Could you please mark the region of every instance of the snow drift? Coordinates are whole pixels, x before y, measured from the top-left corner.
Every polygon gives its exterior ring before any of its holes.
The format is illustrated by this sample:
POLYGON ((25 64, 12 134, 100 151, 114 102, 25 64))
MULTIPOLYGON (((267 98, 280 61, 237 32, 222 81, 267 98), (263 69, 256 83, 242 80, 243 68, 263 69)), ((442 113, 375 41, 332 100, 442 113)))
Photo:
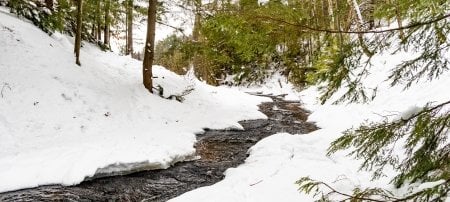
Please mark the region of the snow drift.
POLYGON ((189 75, 179 76, 159 66, 154 67, 155 84, 163 87, 166 96, 172 94, 180 94, 187 89, 195 89, 187 95, 182 103, 172 100, 163 99, 156 95, 152 95, 141 85, 141 62, 125 57, 100 51, 95 46, 85 43, 81 52, 81 67, 75 65, 74 60, 72 38, 57 33, 49 36, 32 25, 0 10, 0 192, 32 187, 47 184, 73 185, 97 173, 105 175, 114 172, 124 172, 132 170, 166 168, 176 162, 192 158, 194 154, 195 133, 202 132, 202 128, 241 128, 237 121, 245 119, 265 118, 256 105, 265 100, 264 99, 226 88, 208 86, 189 75))

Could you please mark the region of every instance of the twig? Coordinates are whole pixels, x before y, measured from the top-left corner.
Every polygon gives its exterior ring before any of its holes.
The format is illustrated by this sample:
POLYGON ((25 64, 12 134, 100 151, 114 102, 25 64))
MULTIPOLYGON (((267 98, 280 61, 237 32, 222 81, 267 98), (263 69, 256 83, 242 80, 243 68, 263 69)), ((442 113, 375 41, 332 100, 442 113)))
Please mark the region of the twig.
POLYGON ((4 95, 3 93, 5 88, 7 88, 11 91, 12 90, 9 84, 5 82, 4 84, 3 82, 2 90, 1 88, 0 94, 3 99, 4 95))
POLYGON ((264 180, 260 180, 256 182, 249 185, 249 186, 253 186, 262 182, 264 180))
MULTIPOLYGON (((336 194, 347 197, 349 197, 346 199, 342 201, 351 200, 349 201, 358 200, 366 201, 379 202, 384 202, 388 201, 393 202, 401 202, 408 201, 431 189, 431 188, 424 189, 413 194, 406 196, 402 198, 398 198, 391 196, 390 196, 383 194, 374 194, 371 196, 380 196, 386 199, 387 200, 380 200, 371 198, 355 196, 353 195, 344 193, 337 190, 328 184, 324 182, 318 182, 317 181, 318 185, 322 185, 329 189, 331 191, 325 195, 336 194)), ((447 179, 446 181, 434 187, 444 185, 447 187, 450 182, 450 179, 447 179)))
POLYGON ((186 36, 186 34, 185 34, 183 29, 182 28, 171 25, 168 24, 160 21, 157 21, 158 24, 166 26, 175 30, 176 31, 180 32, 185 38, 186 36))
MULTIPOLYGON (((335 189, 331 186, 326 183, 322 182, 319 182, 319 184, 321 184, 325 186, 326 187, 332 191, 326 195, 334 193, 344 196, 348 197, 348 199, 353 199, 365 201, 380 202, 385 202, 385 200, 380 200, 364 197, 359 197, 344 193, 339 191, 335 189)), ((397 199, 392 197, 387 196, 384 196, 393 199, 397 199)))

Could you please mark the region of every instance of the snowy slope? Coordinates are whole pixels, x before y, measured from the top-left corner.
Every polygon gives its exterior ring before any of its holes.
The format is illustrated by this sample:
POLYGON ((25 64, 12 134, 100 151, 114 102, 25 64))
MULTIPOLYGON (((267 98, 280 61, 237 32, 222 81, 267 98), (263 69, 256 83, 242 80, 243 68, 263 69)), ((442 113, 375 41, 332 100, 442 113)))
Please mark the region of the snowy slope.
POLYGON ((155 85, 163 86, 165 95, 178 94, 187 89, 194 88, 183 103, 149 94, 141 83, 141 62, 109 53, 104 53, 89 44, 84 44, 81 53, 81 67, 74 65, 73 46, 72 39, 59 33, 49 36, 30 24, 0 11, 0 192, 48 184, 59 184, 70 185, 79 183, 85 178, 101 172, 116 172, 126 169, 144 169, 167 168, 173 163, 191 158, 194 153, 195 133, 202 132, 202 128, 213 128, 242 127, 236 122, 244 119, 265 118, 256 105, 264 99, 226 88, 208 86, 189 76, 179 76, 161 67, 154 66, 155 85))
MULTIPOLYGON (((422 82, 403 92, 401 86, 391 88, 385 80, 389 71, 403 60, 412 57, 415 53, 399 53, 393 55, 385 54, 372 59, 374 65, 369 76, 364 79, 365 86, 378 87, 378 94, 374 101, 367 104, 347 104, 335 105, 329 104, 346 90, 343 89, 325 105, 319 105, 317 87, 312 87, 299 93, 293 91, 290 85, 282 82, 277 74, 265 87, 247 89, 251 91, 271 92, 280 94, 289 93, 288 99, 296 97, 304 103, 305 107, 312 111, 308 121, 315 122, 321 129, 305 135, 278 134, 269 137, 259 142, 249 150, 250 155, 244 164, 236 168, 228 169, 224 180, 214 185, 201 188, 187 193, 170 201, 203 201, 207 202, 250 201, 258 202, 267 201, 281 201, 285 202, 314 201, 313 195, 307 195, 298 191, 298 187, 295 183, 299 178, 308 176, 316 180, 324 181, 343 193, 352 193, 353 188, 379 187, 389 189, 395 194, 400 197, 408 193, 408 187, 396 189, 388 183, 394 174, 390 168, 383 171, 386 176, 376 181, 370 181, 371 173, 358 170, 360 163, 346 156, 344 151, 328 157, 326 155, 326 150, 332 141, 341 136, 343 131, 354 126, 358 126, 366 120, 373 121, 382 120, 382 115, 403 116, 423 106, 428 102, 440 103, 450 99, 450 72, 443 73, 439 79, 429 82, 422 82)), ((411 191, 420 189, 420 183, 410 185, 411 191)), ((402 157, 402 149, 396 150, 398 155, 402 157)), ((337 201, 342 198, 336 197, 337 201)))

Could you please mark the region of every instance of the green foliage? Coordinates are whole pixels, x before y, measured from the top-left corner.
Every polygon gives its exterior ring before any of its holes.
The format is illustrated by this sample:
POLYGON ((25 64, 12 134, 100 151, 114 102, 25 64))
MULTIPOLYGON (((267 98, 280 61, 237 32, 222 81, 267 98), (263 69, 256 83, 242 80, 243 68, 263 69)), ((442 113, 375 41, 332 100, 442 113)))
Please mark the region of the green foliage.
MULTIPOLYGON (((402 40, 396 38, 401 38, 399 32, 389 32, 373 35, 363 36, 364 46, 353 46, 358 50, 354 50, 352 54, 347 60, 354 60, 355 62, 350 65, 346 64, 340 64, 352 70, 359 68, 364 69, 361 73, 352 78, 332 77, 327 77, 326 82, 334 82, 339 79, 341 83, 346 83, 351 86, 359 86, 361 79, 367 75, 367 71, 363 71, 370 68, 370 62, 371 56, 364 60, 365 48, 375 53, 382 54, 388 52, 394 54, 399 51, 404 50, 416 52, 418 56, 412 59, 403 62, 396 67, 388 78, 391 82, 392 86, 399 84, 403 84, 407 88, 424 78, 431 80, 437 77, 448 69, 449 59, 443 55, 450 50, 450 41, 447 37, 450 32, 449 19, 443 19, 437 22, 423 23, 420 22, 428 22, 438 18, 443 15, 448 14, 446 8, 450 7, 450 3, 447 1, 435 0, 437 1, 412 1, 406 0, 399 1, 399 5, 385 4, 384 2, 376 5, 376 11, 378 16, 390 22, 394 16, 404 14, 400 18, 405 18, 411 21, 410 25, 418 25, 409 29, 401 30, 404 32, 402 40), (403 10, 398 11, 391 9, 397 7, 402 8, 408 8, 407 12, 403 10)), ((350 100, 348 98, 357 98, 349 101, 368 101, 367 96, 368 89, 358 88, 348 88, 351 89, 340 101, 350 100)), ((335 84, 325 91, 322 98, 324 100, 328 99, 330 92, 336 91, 340 86, 335 84)), ((358 39, 354 36, 353 40, 355 44, 358 39)))
POLYGON ((393 193, 383 189, 379 188, 367 188, 363 189, 359 188, 354 188, 352 193, 344 193, 337 190, 328 184, 323 182, 314 180, 308 177, 303 177, 296 182, 299 187, 299 191, 309 194, 313 194, 317 198, 316 202, 327 202, 336 201, 331 198, 338 196, 341 198, 339 201, 346 202, 361 202, 365 201, 382 202, 392 202, 415 201, 444 201, 449 190, 449 180, 441 182, 432 188, 427 188, 408 195, 401 198, 396 197, 393 193))
POLYGON ((205 20, 202 27, 202 34, 208 40, 201 44, 202 52, 212 63, 216 70, 220 70, 223 73, 236 74, 241 75, 238 79, 246 78, 259 79, 261 75, 253 74, 268 68, 270 58, 275 50, 275 45, 273 40, 269 36, 271 33, 271 29, 263 24, 249 21, 237 15, 231 15, 227 13, 221 13, 205 20))
POLYGON ((447 141, 450 127, 450 115, 449 111, 441 111, 444 106, 450 103, 446 102, 432 107, 428 105, 421 111, 408 117, 392 121, 387 119, 380 123, 368 123, 363 125, 356 129, 347 130, 343 136, 334 141, 329 149, 329 155, 337 151, 352 148, 354 148, 350 155, 357 159, 364 160, 360 169, 370 170, 374 170, 374 178, 382 177, 385 166, 391 166, 400 172, 393 180, 394 184, 398 187, 407 182, 415 182, 419 180, 430 181, 436 181, 440 179, 450 179, 450 145, 447 141), (399 146, 396 142, 401 142, 407 140, 403 146, 406 155, 406 159, 400 159, 393 151, 399 146))
MULTIPOLYGON (((50 34, 56 31, 67 33, 73 35, 75 31, 75 25, 76 13, 74 7, 74 1, 68 0, 55 0, 54 3, 53 8, 48 8, 39 0, 9 0, 8 5, 11 9, 11 11, 30 20, 44 31, 50 34)), ((93 0, 91 1, 83 1, 83 34, 82 38, 89 41, 94 42, 96 41, 95 32, 96 26, 105 27, 105 21, 104 0, 93 0)), ((121 5, 118 1, 111 1, 110 10, 110 20, 109 24, 113 26, 121 23, 122 14, 120 13, 121 5)))
MULTIPOLYGON (((392 86, 403 85, 407 89, 415 83, 436 79, 449 68, 450 60, 444 55, 450 51, 450 20, 448 16, 450 0, 388 0, 355 1, 361 3, 363 22, 357 17, 352 1, 344 0, 314 1, 292 0, 269 0, 267 4, 259 5, 257 0, 225 1, 201 5, 201 1, 188 0, 182 6, 193 6, 196 18, 195 37, 184 37, 170 36, 156 46, 156 62, 180 74, 184 74, 189 67, 193 66, 197 76, 211 84, 217 84, 228 75, 234 75, 235 83, 241 85, 262 82, 275 71, 280 71, 292 82, 298 86, 322 83, 322 103, 327 101, 340 89, 345 87, 346 91, 337 102, 367 102, 375 97, 377 89, 367 89, 362 81, 368 75, 373 57, 382 54, 395 54, 401 51, 415 52, 411 59, 405 61, 394 68, 387 79, 392 86), (382 32, 370 30, 377 23, 397 23, 406 22, 401 29, 395 29, 382 32)), ((342 193, 325 183, 306 178, 297 181, 301 191, 318 195, 321 201, 329 201, 332 195, 341 195, 348 201, 363 201, 375 198, 391 201, 413 200, 417 201, 432 200, 439 201, 448 195, 450 174, 450 147, 447 140, 450 126, 450 113, 445 107, 449 102, 437 105, 428 104, 419 112, 409 117, 392 120, 387 118, 380 123, 366 123, 355 129, 348 130, 329 147, 329 155, 338 151, 350 149, 350 156, 362 160, 361 169, 373 171, 373 179, 383 176, 383 170, 388 166, 399 172, 391 182, 398 187, 411 182, 437 181, 443 178, 445 182, 401 198, 395 198, 393 194, 380 188, 353 189, 353 193, 342 193), (404 142, 405 158, 399 158, 393 151, 399 148, 400 142, 404 142)), ((8 4, 14 12, 29 19, 48 33, 57 30, 72 34, 74 30, 75 14, 72 0, 58 0, 53 9, 49 10, 39 0, 9 0, 8 4)), ((102 29, 107 25, 116 26, 124 24, 123 4, 110 0, 109 19, 105 20, 105 0, 84 0, 83 39, 97 42, 96 30, 102 29)), ((135 6, 136 18, 145 19, 147 8, 135 6)), ((163 3, 159 1, 158 14, 166 13, 163 3)), ((160 14, 157 21, 162 20, 160 14)))
POLYGON ((51 9, 47 8, 41 1, 27 0, 11 0, 7 3, 11 10, 11 12, 24 17, 28 19, 44 31, 50 34, 55 31, 63 31, 65 26, 65 21, 68 13, 71 12, 70 6, 70 2, 66 0, 59 0, 55 1, 55 6, 51 9))
POLYGON ((186 38, 178 37, 176 35, 172 35, 157 43, 155 50, 155 64, 161 65, 171 70, 178 74, 184 74, 187 72, 189 65, 189 61, 192 57, 193 51, 190 43, 186 38))
MULTIPOLYGON (((322 89, 322 102, 326 101, 342 87, 346 87, 346 92, 338 101, 356 102, 361 101, 366 102, 375 97, 376 89, 371 92, 362 85, 362 81, 368 73, 371 66, 371 60, 374 54, 395 54, 400 51, 416 52, 412 59, 403 62, 393 69, 388 79, 392 86, 403 85, 406 90, 415 83, 437 79, 443 72, 448 71, 449 61, 445 54, 450 51, 450 41, 448 37, 450 33, 448 17, 441 17, 447 15, 450 2, 441 0, 425 1, 400 0, 387 2, 380 1, 374 5, 374 16, 385 21, 391 21, 401 19, 407 19, 410 23, 405 25, 408 29, 395 30, 372 34, 358 33, 350 34, 327 32, 331 27, 325 29, 310 25, 304 25, 291 21, 283 20, 293 24, 298 27, 307 27, 311 31, 323 34, 324 41, 321 48, 316 49, 316 56, 311 65, 315 72, 308 75, 308 82, 322 82, 326 84, 322 89)), ((313 193, 321 199, 317 201, 331 201, 330 196, 335 195, 344 196, 346 201, 444 201, 450 190, 449 182, 450 178, 450 146, 448 142, 448 136, 450 129, 450 112, 448 108, 450 101, 436 105, 428 104, 420 111, 410 116, 392 120, 387 117, 384 121, 377 123, 366 123, 355 129, 347 130, 344 135, 333 142, 330 147, 328 155, 343 150, 350 150, 349 156, 363 161, 359 169, 373 171, 373 180, 383 176, 385 167, 392 167, 398 174, 392 179, 392 183, 397 187, 416 182, 433 182, 441 180, 443 182, 425 190, 414 192, 402 198, 396 198, 392 193, 380 188, 355 189, 352 193, 342 193, 325 183, 307 178, 303 178, 298 181, 301 191, 307 193, 313 193), (405 155, 401 157, 397 156, 395 150, 403 149, 405 155)))

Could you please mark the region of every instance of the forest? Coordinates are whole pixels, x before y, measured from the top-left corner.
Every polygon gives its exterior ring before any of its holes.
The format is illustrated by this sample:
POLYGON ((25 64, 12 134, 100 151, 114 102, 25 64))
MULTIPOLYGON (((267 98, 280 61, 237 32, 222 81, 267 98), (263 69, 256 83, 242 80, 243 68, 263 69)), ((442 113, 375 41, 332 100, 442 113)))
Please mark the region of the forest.
MULTIPOLYGON (((99 87, 92 87, 94 94, 105 91, 105 95, 117 93, 124 97, 128 96, 140 101, 127 110, 145 111, 148 115, 137 114, 125 121, 131 125, 138 123, 146 117, 164 115, 165 124, 173 119, 182 122, 177 113, 169 114, 172 110, 151 112, 153 108, 195 109, 196 100, 220 100, 213 104, 197 104, 206 108, 197 110, 199 115, 214 112, 212 117, 236 115, 230 120, 219 121, 216 130, 238 125, 237 121, 262 118, 256 108, 248 107, 265 102, 239 94, 255 88, 259 92, 271 85, 282 90, 289 87, 288 96, 295 95, 311 117, 302 121, 315 122, 320 135, 320 158, 333 159, 344 164, 350 158, 355 172, 365 172, 361 185, 341 187, 337 170, 333 179, 298 171, 292 185, 295 193, 312 197, 304 200, 325 201, 450 201, 450 92, 448 88, 450 60, 450 0, 212 0, 0 0, 0 5, 13 16, 28 21, 48 35, 50 46, 65 36, 69 38, 73 54, 65 63, 76 64, 77 72, 64 74, 79 86, 90 85, 91 79, 78 71, 98 66, 113 67, 119 70, 103 70, 93 73, 92 82, 106 81, 99 87), (106 82, 110 75, 131 75, 133 81, 114 79, 106 82), (156 39, 161 27, 171 30, 162 40, 156 39), (138 83, 126 91, 121 88, 128 82, 138 83), (108 61, 96 66, 95 57, 108 61), (236 94, 230 93, 222 88, 237 90, 236 94), (161 103, 174 99, 174 105, 161 103), (180 78, 191 78, 196 81, 186 81, 180 78), (315 103, 307 101, 315 96, 315 103), (115 71, 103 75, 102 71, 115 71), (215 91, 211 95, 201 93, 215 91), (93 52, 94 47, 102 53, 93 52)), ((7 38, 0 38, 5 49, 0 51, 0 71, 1 101, 13 88, 14 79, 9 79, 22 65, 16 64, 12 55, 8 57, 6 48, 11 46, 7 38)), ((2 125, 2 117, 15 117, 13 109, 22 105, 12 105, 13 101, 0 103, 0 131, 6 135, 0 137, 0 143, 16 126, 2 125)), ((186 138, 187 149, 172 151, 184 153, 182 159, 191 159, 193 140, 186 138)), ((6 33, 15 33, 14 27, 7 25, 6 16, 0 16, 0 27, 6 33)), ((19 184, 9 187, 7 182, 0 192, 32 187, 36 185, 19 184)), ((192 124, 185 131, 203 130, 216 122, 204 122, 206 126, 192 124)), ((103 117, 116 116, 112 105, 104 108, 103 117)), ((67 101, 75 102, 77 95, 71 98, 65 89, 61 96, 67 101)), ((65 183, 43 179, 37 185, 65 183)), ((78 183, 93 173, 77 177, 70 185, 78 183)), ((106 104, 112 99, 121 100, 120 96, 101 98, 106 104)), ((82 108, 81 118, 94 111, 82 108)), ((43 61, 59 56, 42 54, 43 61)), ((241 198, 224 198, 223 200, 254 201, 241 198)), ((104 165, 117 164, 118 160, 112 160, 104 165)), ((301 138, 292 142, 313 141, 301 138)), ((151 163, 146 156, 139 160, 151 163)), ((117 120, 118 131, 123 120, 117 120)), ((185 201, 198 201, 188 196, 185 201)), ((292 149, 303 148, 300 143, 292 149)), ((270 92, 269 97, 281 92, 270 92)), ((80 96, 84 90, 75 90, 80 96)), ((159 123, 159 118, 149 119, 159 123)), ((0 153, 6 158, 10 153, 0 153)), ((0 170, 4 161, 0 158, 0 170)), ((42 47, 41 51, 46 51, 48 47, 42 47)), ((53 76, 57 80, 65 77, 53 76)))

